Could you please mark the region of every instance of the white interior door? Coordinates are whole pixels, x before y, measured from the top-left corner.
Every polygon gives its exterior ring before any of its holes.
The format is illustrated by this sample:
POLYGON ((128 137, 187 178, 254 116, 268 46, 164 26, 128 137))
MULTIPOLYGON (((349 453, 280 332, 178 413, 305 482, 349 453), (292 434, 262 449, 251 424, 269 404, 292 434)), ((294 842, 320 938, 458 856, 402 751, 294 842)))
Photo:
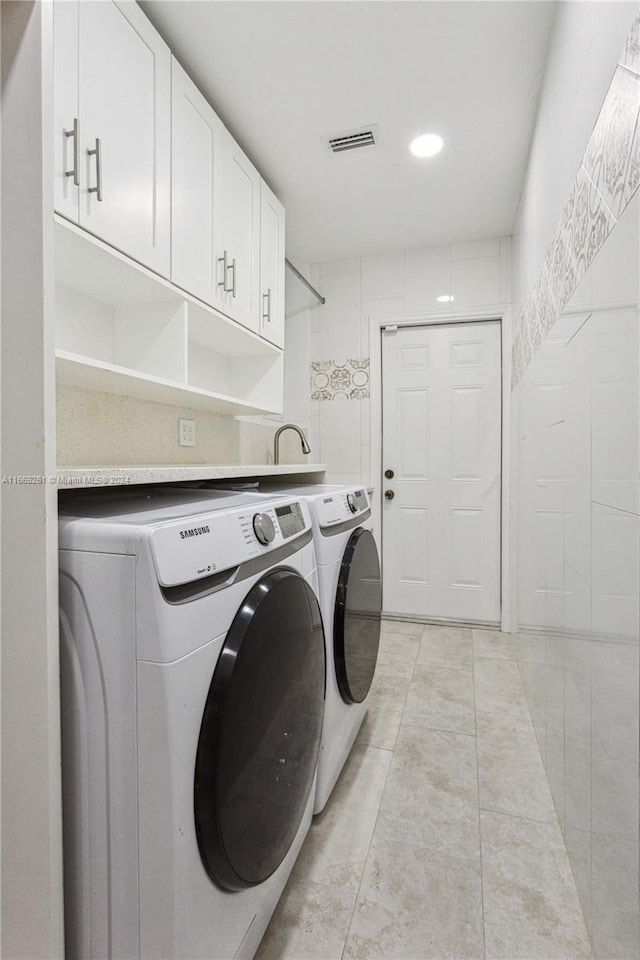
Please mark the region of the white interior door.
POLYGON ((429 325, 384 329, 382 345, 383 383, 383 471, 394 471, 391 479, 383 475, 383 603, 386 613, 423 618, 489 622, 500 622, 501 547, 501 329, 498 321, 429 325))

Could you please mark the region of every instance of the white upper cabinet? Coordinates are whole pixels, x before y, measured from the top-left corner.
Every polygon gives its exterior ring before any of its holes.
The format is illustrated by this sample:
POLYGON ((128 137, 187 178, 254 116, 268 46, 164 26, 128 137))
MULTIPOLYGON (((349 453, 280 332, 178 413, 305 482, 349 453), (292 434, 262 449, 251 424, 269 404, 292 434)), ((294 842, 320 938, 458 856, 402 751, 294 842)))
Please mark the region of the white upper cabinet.
POLYGON ((284 343, 284 278, 285 256, 285 210, 263 180, 261 184, 260 251, 260 334, 275 345, 282 347, 284 343))
POLYGON ((214 306, 218 299, 218 277, 222 283, 222 270, 217 268, 216 229, 221 192, 219 182, 221 174, 223 126, 211 107, 174 57, 172 61, 172 250, 171 277, 174 283, 214 306))
POLYGON ((136 3, 129 0, 54 0, 55 209, 58 213, 133 260, 172 281, 179 288, 281 349, 284 341, 284 209, 136 3))
POLYGON ((135 2, 98 0, 77 3, 57 2, 54 7, 54 59, 56 134, 56 208, 64 215, 78 220, 80 225, 128 255, 167 277, 170 269, 171 56, 168 48, 135 2), (74 149, 77 153, 78 203, 71 188, 74 149), (74 72, 76 77, 76 95, 72 93, 74 72), (77 46, 72 39, 76 30, 77 46))
POLYGON ((223 312, 251 330, 258 332, 260 327, 259 304, 260 260, 260 175, 230 135, 225 130, 222 155, 222 173, 220 182, 219 225, 217 252, 219 307, 223 312))

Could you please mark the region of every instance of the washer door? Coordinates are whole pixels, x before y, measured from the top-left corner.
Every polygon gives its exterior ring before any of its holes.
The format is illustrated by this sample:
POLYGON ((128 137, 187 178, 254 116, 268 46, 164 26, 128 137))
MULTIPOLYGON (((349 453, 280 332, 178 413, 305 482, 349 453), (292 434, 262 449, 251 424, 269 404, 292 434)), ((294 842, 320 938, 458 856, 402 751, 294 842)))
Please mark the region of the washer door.
POLYGON ((380 635, 382 602, 380 562, 374 537, 371 532, 362 528, 357 528, 350 537, 344 553, 339 577, 334 614, 334 656, 337 682, 341 696, 346 703, 361 703, 369 692, 375 671, 380 635))
POLYGON ((225 890, 238 890, 262 883, 278 868, 295 838, 305 810, 315 774, 319 750, 324 708, 325 666, 324 639, 320 610, 314 592, 300 575, 282 567, 268 573, 249 591, 229 630, 212 679, 202 721, 196 757, 194 799, 196 832, 202 861, 211 879, 225 890))

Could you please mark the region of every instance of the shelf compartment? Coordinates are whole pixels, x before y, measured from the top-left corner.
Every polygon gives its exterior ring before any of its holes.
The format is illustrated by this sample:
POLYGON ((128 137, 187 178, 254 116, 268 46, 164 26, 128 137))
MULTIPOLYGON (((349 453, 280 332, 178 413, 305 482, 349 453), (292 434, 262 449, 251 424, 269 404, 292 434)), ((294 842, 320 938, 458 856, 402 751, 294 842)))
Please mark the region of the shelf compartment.
POLYGON ((278 409, 240 400, 235 397, 142 373, 125 367, 58 349, 56 353, 57 382, 91 390, 95 390, 196 409, 202 409, 226 415, 252 415, 266 413, 279 413, 278 409))
POLYGON ((59 381, 89 388, 233 414, 281 413, 283 398, 283 351, 57 215, 56 218, 56 347, 59 381))

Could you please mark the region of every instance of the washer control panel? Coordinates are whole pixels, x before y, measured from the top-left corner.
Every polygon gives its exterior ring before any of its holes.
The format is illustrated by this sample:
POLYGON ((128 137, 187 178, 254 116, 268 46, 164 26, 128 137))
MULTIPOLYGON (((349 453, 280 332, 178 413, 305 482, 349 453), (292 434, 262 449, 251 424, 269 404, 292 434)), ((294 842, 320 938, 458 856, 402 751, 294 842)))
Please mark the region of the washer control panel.
POLYGON ((289 539, 312 528, 307 506, 281 497, 281 502, 264 505, 254 501, 251 506, 227 511, 203 512, 185 517, 181 520, 158 524, 151 534, 151 546, 159 582, 167 587, 216 574, 281 546, 289 539))
POLYGON ((305 521, 299 501, 284 506, 275 508, 275 512, 283 538, 287 539, 305 529, 305 521))

